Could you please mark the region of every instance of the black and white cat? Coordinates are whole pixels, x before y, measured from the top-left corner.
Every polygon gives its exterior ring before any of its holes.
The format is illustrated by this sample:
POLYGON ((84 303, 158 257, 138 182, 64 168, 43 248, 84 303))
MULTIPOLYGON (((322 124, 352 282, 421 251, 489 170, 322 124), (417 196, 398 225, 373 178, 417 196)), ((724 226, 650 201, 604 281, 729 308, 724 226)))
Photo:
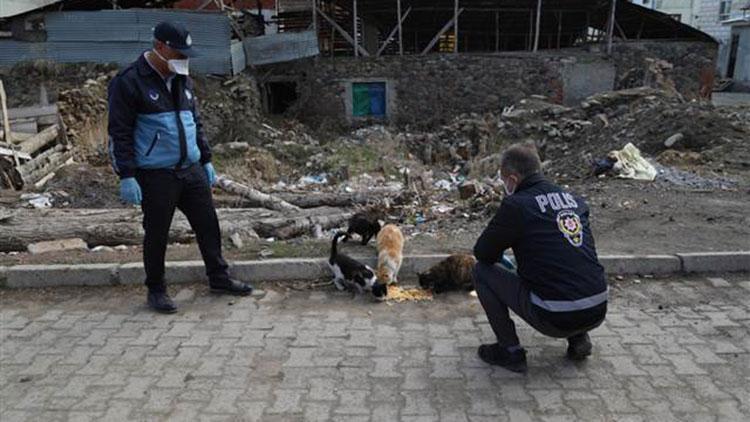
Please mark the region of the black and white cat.
POLYGON ((338 254, 338 240, 348 235, 344 232, 338 232, 333 238, 331 250, 331 255, 328 264, 334 276, 334 283, 339 290, 343 290, 347 288, 355 288, 361 293, 364 291, 371 291, 374 296, 379 299, 384 299, 387 295, 387 286, 378 282, 374 270, 368 266, 357 261, 343 254, 338 254))

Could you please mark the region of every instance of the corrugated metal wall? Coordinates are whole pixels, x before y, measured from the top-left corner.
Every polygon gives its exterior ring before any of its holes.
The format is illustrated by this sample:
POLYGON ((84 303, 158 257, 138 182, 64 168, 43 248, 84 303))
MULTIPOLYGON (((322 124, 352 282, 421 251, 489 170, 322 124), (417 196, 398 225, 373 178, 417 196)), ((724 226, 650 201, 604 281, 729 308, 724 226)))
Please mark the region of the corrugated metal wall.
POLYGON ((191 60, 191 69, 199 73, 232 74, 233 70, 231 43, 231 29, 228 17, 222 13, 178 11, 145 9, 55 12, 46 15, 47 42, 36 43, 7 40, 0 41, 0 65, 11 65, 19 61, 46 59, 64 63, 79 62, 112 62, 124 65, 135 60, 139 54, 152 46, 152 29, 158 22, 166 20, 182 23, 190 30, 195 49, 199 51, 200 56, 191 60))

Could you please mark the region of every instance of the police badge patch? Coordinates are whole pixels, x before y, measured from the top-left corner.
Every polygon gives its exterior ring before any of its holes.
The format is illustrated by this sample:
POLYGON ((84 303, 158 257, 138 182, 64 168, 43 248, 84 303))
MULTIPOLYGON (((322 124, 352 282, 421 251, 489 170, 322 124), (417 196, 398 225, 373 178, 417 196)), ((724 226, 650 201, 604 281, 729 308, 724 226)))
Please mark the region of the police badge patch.
POLYGON ((583 230, 580 218, 576 213, 571 210, 562 210, 557 215, 557 221, 559 230, 563 233, 564 237, 569 241, 569 243, 575 247, 580 247, 583 242, 583 230))

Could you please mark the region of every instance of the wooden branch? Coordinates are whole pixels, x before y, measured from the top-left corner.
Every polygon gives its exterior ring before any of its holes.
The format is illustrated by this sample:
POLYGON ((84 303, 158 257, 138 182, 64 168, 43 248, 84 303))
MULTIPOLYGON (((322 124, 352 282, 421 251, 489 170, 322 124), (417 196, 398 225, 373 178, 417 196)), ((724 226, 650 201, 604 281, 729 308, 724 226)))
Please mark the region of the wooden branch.
POLYGON ((226 192, 238 195, 247 200, 251 206, 257 206, 269 209, 286 212, 295 212, 300 211, 300 208, 274 196, 263 193, 250 187, 233 181, 223 176, 217 177, 217 186, 226 192))
POLYGON ((324 12, 319 8, 317 8, 317 13, 321 16, 338 32, 342 35, 347 42, 356 47, 360 54, 366 57, 369 57, 369 53, 361 46, 356 44, 353 38, 330 17, 324 12))
POLYGON ((378 58, 382 53, 385 49, 390 43, 395 35, 401 28, 401 26, 405 20, 408 16, 412 9, 409 7, 403 15, 400 21, 393 29, 389 34, 378 51, 376 55, 378 58))
POLYGON ((422 52, 421 55, 427 54, 435 45, 439 40, 440 37, 452 27, 454 23, 464 10, 464 8, 460 8, 454 17, 447 22, 444 26, 435 36, 428 45, 422 52))

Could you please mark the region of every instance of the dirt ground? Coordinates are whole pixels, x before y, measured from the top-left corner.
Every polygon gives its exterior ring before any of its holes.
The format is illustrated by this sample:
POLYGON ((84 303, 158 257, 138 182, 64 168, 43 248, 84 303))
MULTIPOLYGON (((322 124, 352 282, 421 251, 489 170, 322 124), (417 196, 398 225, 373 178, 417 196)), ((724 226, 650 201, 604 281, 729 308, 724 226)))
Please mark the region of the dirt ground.
MULTIPOLYGON (((750 245, 750 190, 712 191, 665 190, 650 183, 611 179, 606 179, 569 186, 572 191, 586 197, 591 209, 591 217, 599 254, 664 254, 682 252, 748 250, 750 245)), ((466 218, 461 215, 450 215, 414 226, 407 225, 403 227, 409 238, 406 245, 406 253, 413 254, 446 253, 469 251, 492 214, 485 215, 466 218)), ((330 249, 329 240, 303 239, 284 241, 248 243, 240 250, 226 244, 225 256, 231 260, 244 260, 289 257, 325 257, 330 249)), ((141 248, 136 246, 123 251, 97 253, 84 251, 31 255, 26 253, 0 254, 0 265, 51 263, 137 262, 143 258, 141 248)), ((170 245, 167 260, 200 260, 200 255, 195 245, 170 245)), ((365 247, 351 241, 344 247, 348 254, 366 256, 375 254, 374 241, 365 247)))

